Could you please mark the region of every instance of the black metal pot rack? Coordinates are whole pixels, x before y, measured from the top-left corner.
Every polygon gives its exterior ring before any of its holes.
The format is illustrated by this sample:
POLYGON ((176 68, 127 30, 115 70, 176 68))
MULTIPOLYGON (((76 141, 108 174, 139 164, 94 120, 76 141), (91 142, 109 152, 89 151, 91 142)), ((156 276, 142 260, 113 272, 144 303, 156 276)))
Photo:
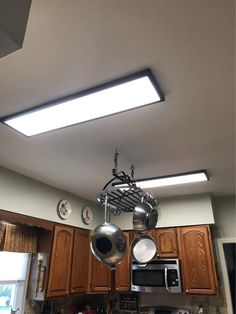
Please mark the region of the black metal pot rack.
POLYGON ((114 160, 115 167, 112 171, 113 178, 106 183, 101 192, 96 199, 104 206, 106 199, 107 199, 109 209, 114 215, 118 215, 122 212, 132 212, 137 204, 143 200, 149 203, 154 207, 158 205, 159 201, 148 192, 142 189, 136 185, 136 181, 134 179, 134 166, 132 162, 131 167, 131 176, 127 175, 124 171, 117 172, 117 165, 118 153, 116 149, 114 160))

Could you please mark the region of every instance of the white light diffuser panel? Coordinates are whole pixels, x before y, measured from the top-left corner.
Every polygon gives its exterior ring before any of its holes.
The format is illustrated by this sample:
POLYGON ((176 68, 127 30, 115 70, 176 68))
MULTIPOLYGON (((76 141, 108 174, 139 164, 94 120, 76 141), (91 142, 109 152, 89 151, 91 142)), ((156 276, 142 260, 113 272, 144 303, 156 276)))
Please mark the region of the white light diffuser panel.
POLYGON ((59 100, 58 103, 51 105, 43 106, 36 109, 34 108, 25 112, 9 116, 1 121, 28 137, 34 135, 57 129, 107 116, 132 109, 164 100, 164 98, 157 85, 150 76, 149 71, 145 71, 142 76, 137 74, 132 80, 129 75, 129 77, 117 80, 113 82, 108 83, 98 87, 90 90, 90 93, 82 92, 78 94, 75 98, 71 97, 67 100, 59 100))
MULTIPOLYGON (((168 186, 182 184, 198 182, 206 181, 210 180, 208 178, 205 170, 201 171, 202 170, 198 171, 192 172, 182 174, 157 178, 143 179, 138 180, 135 182, 137 187, 139 187, 143 189, 147 188, 151 188, 168 186)), ((121 184, 123 185, 117 185, 115 186, 120 186, 120 188, 127 189, 127 185, 121 184)))

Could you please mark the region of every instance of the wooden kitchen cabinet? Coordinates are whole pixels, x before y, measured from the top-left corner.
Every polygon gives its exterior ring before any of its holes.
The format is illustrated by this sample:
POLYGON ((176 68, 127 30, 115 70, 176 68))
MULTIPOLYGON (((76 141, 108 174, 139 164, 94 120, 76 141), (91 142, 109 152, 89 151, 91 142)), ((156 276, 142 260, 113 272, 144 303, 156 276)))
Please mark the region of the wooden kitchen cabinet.
POLYGON ((71 274, 70 288, 70 292, 73 294, 79 293, 86 292, 87 289, 88 271, 89 245, 90 238, 89 237, 89 231, 87 230, 80 229, 76 228, 75 230, 74 228, 74 237, 73 254, 71 274))
POLYGON ((156 240, 157 250, 157 257, 164 258, 174 258, 178 257, 178 253, 177 234, 177 229, 175 228, 159 228, 161 229, 156 229, 152 230, 149 234, 156 240))
POLYGON ((60 226, 55 227, 54 235, 52 251, 50 267, 47 293, 47 297, 63 296, 69 294, 70 290, 70 279, 72 258, 73 246, 73 239, 74 229, 70 227, 60 226))
MULTIPOLYGON (((188 294, 211 295, 216 295, 218 292, 214 259, 210 231, 209 226, 203 225, 198 226, 169 228, 161 228, 149 231, 148 234, 154 237, 157 243, 158 254, 157 258, 179 258, 180 262, 183 285, 183 291, 188 294)), ((91 283, 90 288, 90 292, 107 292, 110 288, 111 276, 109 268, 104 264, 100 262, 92 255, 91 283)), ((120 291, 130 291, 130 283, 131 261, 130 250, 128 249, 126 254, 119 265, 117 265, 116 280, 116 288, 120 291)), ((125 232, 130 244, 134 236, 134 232, 125 232)))
POLYGON ((195 294, 214 295, 218 293, 217 285, 216 272, 213 254, 210 230, 209 226, 192 226, 190 227, 182 227, 178 228, 179 236, 180 253, 179 255, 181 262, 182 275, 184 283, 184 289, 187 294, 195 294))
POLYGON ((111 282, 110 270, 108 266, 104 263, 100 261, 91 253, 91 266, 90 279, 90 283, 89 292, 108 292, 110 289, 110 280, 111 282))
POLYGON ((130 289, 130 277, 131 267, 130 262, 131 264, 130 257, 130 252, 129 248, 130 242, 130 233, 128 232, 123 232, 127 239, 127 247, 125 255, 121 261, 117 266, 116 271, 116 287, 118 291, 129 291, 130 289))
POLYGON ((87 285, 87 274, 88 268, 86 264, 88 260, 88 249, 89 235, 88 231, 76 228, 65 226, 56 225, 55 227, 54 234, 49 275, 47 293, 47 297, 64 296, 73 293, 85 292, 87 285))

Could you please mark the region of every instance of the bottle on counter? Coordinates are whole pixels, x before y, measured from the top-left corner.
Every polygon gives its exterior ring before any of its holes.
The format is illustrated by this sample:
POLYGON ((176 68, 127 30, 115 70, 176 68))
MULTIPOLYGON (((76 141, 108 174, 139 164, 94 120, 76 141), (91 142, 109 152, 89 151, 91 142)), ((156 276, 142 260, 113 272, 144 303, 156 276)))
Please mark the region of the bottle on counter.
POLYGON ((106 312, 106 305, 104 304, 102 304, 98 306, 97 305, 96 314, 106 314, 107 310, 106 312))
POLYGON ((83 314, 96 314, 95 311, 92 310, 90 305, 88 303, 85 307, 85 308, 82 313, 83 314))

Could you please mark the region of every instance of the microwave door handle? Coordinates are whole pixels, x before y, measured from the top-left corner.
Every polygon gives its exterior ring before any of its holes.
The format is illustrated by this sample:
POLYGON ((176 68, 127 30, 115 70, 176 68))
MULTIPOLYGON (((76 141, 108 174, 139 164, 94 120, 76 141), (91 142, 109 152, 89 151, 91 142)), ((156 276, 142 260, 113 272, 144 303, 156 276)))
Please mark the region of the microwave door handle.
POLYGON ((164 270, 165 280, 165 286, 167 291, 170 292, 169 285, 168 287, 167 274, 168 269, 166 266, 164 270))
POLYGON ((138 264, 138 268, 139 267, 143 268, 147 266, 147 264, 145 263, 143 264, 138 264))

